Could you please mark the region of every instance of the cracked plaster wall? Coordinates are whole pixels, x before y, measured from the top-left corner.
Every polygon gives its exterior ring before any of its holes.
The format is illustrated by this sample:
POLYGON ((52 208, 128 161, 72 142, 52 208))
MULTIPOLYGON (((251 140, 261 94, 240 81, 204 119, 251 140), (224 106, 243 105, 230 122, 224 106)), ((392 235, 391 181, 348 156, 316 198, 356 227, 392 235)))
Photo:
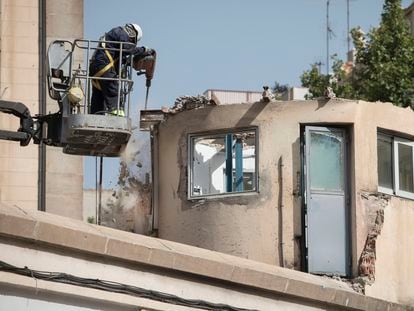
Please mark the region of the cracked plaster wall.
POLYGON ((413 280, 414 274, 414 209, 413 202, 408 200, 392 197, 387 205, 384 209, 384 223, 380 233, 376 240, 375 281, 365 287, 365 293, 370 296, 410 305, 414 306, 414 284, 413 280))
POLYGON ((410 266, 414 259, 413 253, 414 239, 412 225, 414 221, 414 201, 394 198, 387 199, 373 195, 377 192, 377 129, 386 129, 409 138, 414 138, 414 115, 411 110, 396 107, 386 103, 371 103, 340 100, 332 100, 327 103, 322 101, 277 102, 219 106, 181 112, 169 117, 159 127, 160 172, 159 181, 159 237, 171 240, 290 268, 301 269, 301 208, 302 200, 298 186, 300 174, 300 124, 327 125, 342 125, 348 129, 350 136, 350 190, 351 194, 350 221, 352 264, 352 277, 358 277, 363 270, 359 265, 361 256, 365 258, 368 233, 374 234, 376 220, 379 229, 375 235, 375 253, 373 282, 365 287, 366 294, 399 302, 410 302, 414 297, 413 279, 414 271, 410 266), (258 156, 259 192, 251 195, 191 201, 187 200, 187 134, 226 129, 257 126, 259 139, 258 156), (283 161, 282 171, 277 165, 280 157, 283 161))
POLYGON ((260 103, 251 104, 218 106, 182 112, 169 117, 167 121, 161 124, 159 131, 160 160, 159 164, 160 178, 160 202, 159 237, 277 265, 299 269, 301 264, 300 250, 301 226, 301 200, 298 188, 300 174, 300 122, 318 123, 331 118, 332 122, 342 122, 341 114, 335 115, 336 107, 348 114, 353 121, 353 102, 342 102, 328 108, 317 102, 282 102, 260 103), (187 134, 223 129, 253 127, 258 127, 259 192, 253 194, 192 201, 187 200, 187 134), (283 164, 280 170, 280 158, 283 164))

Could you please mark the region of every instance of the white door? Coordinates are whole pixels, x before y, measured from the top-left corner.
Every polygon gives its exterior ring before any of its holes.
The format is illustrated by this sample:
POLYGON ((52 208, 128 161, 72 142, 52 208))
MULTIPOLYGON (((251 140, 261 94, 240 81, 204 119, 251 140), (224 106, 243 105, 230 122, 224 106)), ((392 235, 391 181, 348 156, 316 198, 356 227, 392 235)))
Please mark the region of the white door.
POLYGON ((319 274, 338 274, 344 276, 349 275, 349 240, 347 192, 347 172, 346 162, 347 154, 346 133, 345 129, 335 128, 306 126, 305 131, 305 219, 305 227, 308 272, 319 274))

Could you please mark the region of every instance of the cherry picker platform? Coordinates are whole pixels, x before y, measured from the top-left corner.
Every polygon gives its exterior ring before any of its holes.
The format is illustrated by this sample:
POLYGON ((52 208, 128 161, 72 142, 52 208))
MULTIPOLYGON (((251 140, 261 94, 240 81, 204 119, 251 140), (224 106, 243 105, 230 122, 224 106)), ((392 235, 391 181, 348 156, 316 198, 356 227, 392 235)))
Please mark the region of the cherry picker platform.
POLYGON ((100 41, 77 39, 72 42, 65 40, 54 40, 49 46, 47 54, 47 61, 48 69, 47 76, 48 92, 50 97, 57 101, 59 108, 58 112, 44 115, 31 116, 29 109, 22 103, 13 102, 0 100, 0 112, 14 115, 20 119, 20 127, 15 131, 0 129, 0 139, 19 141, 21 146, 27 146, 32 139, 35 144, 43 143, 52 146, 61 147, 66 154, 111 157, 119 156, 127 144, 132 133, 130 114, 130 99, 134 83, 132 77, 133 69, 146 76, 146 84, 148 89, 154 72, 156 55, 148 55, 138 60, 132 55, 128 55, 131 43, 108 41, 100 41), (117 80, 118 90, 117 111, 123 108, 125 116, 113 115, 104 112, 100 114, 91 114, 90 100, 93 80, 105 80, 117 80), (116 78, 95 77, 90 75, 88 61, 97 49, 103 49, 107 42, 118 48, 110 48, 120 54, 119 59, 124 61, 118 61, 116 65, 118 74, 116 78))

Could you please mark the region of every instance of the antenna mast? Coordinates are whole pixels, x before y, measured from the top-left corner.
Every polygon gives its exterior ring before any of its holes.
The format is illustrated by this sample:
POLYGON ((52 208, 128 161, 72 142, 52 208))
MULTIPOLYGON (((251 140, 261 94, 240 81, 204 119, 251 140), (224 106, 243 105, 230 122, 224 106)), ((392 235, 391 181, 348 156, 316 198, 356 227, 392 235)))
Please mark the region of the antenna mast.
POLYGON ((329 8, 330 0, 327 0, 326 5, 326 74, 329 75, 329 69, 330 65, 329 60, 329 46, 330 32, 331 30, 329 24, 329 8))
POLYGON ((349 3, 350 5, 350 0, 347 0, 347 53, 349 53, 350 49, 350 40, 351 42, 350 33, 350 10, 349 3))

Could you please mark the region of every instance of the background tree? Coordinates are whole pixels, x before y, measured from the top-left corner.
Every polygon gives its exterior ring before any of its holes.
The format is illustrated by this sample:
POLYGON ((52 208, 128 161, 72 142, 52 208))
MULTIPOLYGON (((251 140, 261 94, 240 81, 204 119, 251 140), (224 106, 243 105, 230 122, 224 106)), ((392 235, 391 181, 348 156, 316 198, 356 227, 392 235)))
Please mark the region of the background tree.
POLYGON ((366 36, 358 27, 351 31, 356 52, 355 64, 351 72, 347 70, 349 66, 337 58, 334 62, 332 68, 333 74, 327 76, 319 73, 314 64, 309 71, 305 71, 301 77, 302 85, 309 88, 312 97, 323 96, 325 88, 330 85, 338 97, 376 101, 392 102, 396 105, 405 107, 412 104, 414 93, 414 40, 410 33, 408 24, 404 17, 404 13, 401 7, 401 0, 385 0, 381 20, 379 27, 372 29, 366 36))
POLYGON ((335 53, 331 58, 333 60, 332 71, 331 75, 320 74, 318 64, 313 64, 309 71, 305 71, 301 77, 302 86, 310 88, 309 89, 310 96, 307 98, 314 98, 324 96, 327 87, 330 86, 333 90, 337 97, 354 99, 356 97, 354 84, 355 84, 351 69, 349 64, 344 62, 338 58, 335 53))
MULTIPOLYGON (((414 40, 410 33, 408 24, 404 17, 404 13, 401 7, 401 0, 386 0, 384 4, 381 22, 379 27, 370 31, 366 37, 368 44, 360 44, 360 48, 356 47, 356 59, 357 65, 355 70, 355 74, 358 80, 358 92, 362 98, 371 101, 389 101, 397 105, 406 107, 411 103, 414 92, 414 40)), ((354 30, 353 37, 355 42, 358 38, 354 30)))
POLYGON ((310 71, 305 71, 301 77, 302 86, 309 88, 309 92, 310 96, 307 96, 307 100, 308 99, 324 96, 325 90, 329 84, 329 76, 320 73, 319 68, 317 64, 312 64, 310 71))

